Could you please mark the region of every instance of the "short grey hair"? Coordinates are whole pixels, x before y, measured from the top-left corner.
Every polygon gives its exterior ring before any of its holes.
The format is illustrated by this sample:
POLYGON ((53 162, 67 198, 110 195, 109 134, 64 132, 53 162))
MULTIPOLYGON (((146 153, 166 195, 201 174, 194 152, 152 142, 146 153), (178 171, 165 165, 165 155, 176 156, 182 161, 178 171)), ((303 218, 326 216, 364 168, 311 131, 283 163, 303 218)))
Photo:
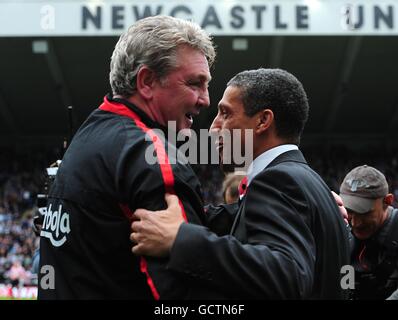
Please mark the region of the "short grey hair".
POLYGON ((110 84, 114 95, 120 95, 124 97, 131 96, 136 90, 136 78, 140 68, 145 65, 155 72, 160 79, 164 78, 169 72, 178 66, 178 61, 176 61, 176 53, 178 48, 183 45, 186 45, 202 52, 205 56, 209 65, 209 69, 213 65, 216 55, 214 46, 210 37, 200 26, 190 21, 180 19, 168 16, 155 16, 142 19, 133 24, 120 38, 116 45, 111 58, 110 69, 110 84))

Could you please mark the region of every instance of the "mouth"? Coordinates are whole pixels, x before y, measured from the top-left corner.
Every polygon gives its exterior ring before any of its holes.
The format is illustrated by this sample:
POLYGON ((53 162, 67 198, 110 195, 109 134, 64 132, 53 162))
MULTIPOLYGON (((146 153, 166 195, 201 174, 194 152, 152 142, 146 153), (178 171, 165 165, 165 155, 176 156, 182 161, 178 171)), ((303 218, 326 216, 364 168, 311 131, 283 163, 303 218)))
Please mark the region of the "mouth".
POLYGON ((194 117, 198 116, 200 111, 201 110, 196 110, 198 111, 190 111, 185 114, 185 118, 187 121, 187 127, 189 128, 193 125, 194 119, 194 117))
POLYGON ((185 116, 190 122, 194 122, 193 121, 194 114, 191 112, 189 112, 185 114, 185 116))
POLYGON ((353 233, 359 236, 363 236, 367 235, 369 230, 367 229, 369 228, 353 228, 353 233))
POLYGON ((186 113, 185 115, 186 117, 189 121, 193 121, 193 118, 199 115, 200 111, 201 110, 194 110, 196 111, 191 111, 186 113))

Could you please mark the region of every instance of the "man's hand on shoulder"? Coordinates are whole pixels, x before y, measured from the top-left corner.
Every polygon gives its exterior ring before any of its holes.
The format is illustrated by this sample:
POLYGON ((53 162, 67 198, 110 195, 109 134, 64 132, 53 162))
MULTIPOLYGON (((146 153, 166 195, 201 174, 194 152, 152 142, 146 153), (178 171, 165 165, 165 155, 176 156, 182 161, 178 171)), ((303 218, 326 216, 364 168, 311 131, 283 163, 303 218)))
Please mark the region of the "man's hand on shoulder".
POLYGON ((135 244, 132 249, 133 253, 137 255, 146 255, 158 257, 168 256, 176 238, 180 225, 185 221, 183 217, 182 210, 180 206, 178 197, 174 195, 166 194, 165 199, 168 207, 164 210, 158 211, 151 211, 144 209, 137 209, 134 213, 134 218, 137 220, 132 223, 132 231, 130 238, 135 244))

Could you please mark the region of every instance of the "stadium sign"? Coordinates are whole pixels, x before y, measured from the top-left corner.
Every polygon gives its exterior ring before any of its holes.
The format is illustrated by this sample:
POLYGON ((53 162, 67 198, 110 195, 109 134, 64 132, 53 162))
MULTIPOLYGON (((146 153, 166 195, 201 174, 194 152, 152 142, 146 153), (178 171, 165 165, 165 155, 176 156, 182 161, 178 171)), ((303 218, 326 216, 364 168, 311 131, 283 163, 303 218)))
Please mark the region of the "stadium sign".
POLYGON ((139 0, 135 1, 119 0, 104 1, 100 0, 84 1, 80 0, 72 1, 29 1, 16 0, 0 2, 0 36, 101 36, 118 35, 130 25, 136 21, 145 17, 159 14, 194 20, 213 35, 394 35, 398 34, 398 1, 362 0, 277 0, 262 1, 250 0, 200 0, 182 1, 171 0, 157 1, 139 0))

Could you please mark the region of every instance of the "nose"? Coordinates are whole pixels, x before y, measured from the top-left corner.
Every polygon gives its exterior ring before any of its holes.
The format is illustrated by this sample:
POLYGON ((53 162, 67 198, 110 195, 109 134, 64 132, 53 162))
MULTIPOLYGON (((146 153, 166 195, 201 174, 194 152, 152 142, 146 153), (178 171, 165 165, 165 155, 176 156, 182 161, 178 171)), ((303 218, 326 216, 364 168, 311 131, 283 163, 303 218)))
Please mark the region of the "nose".
POLYGON ((198 101, 198 104, 201 108, 202 107, 206 108, 210 106, 210 102, 209 93, 207 87, 201 91, 198 101))
POLYGON ((361 218, 360 218, 355 214, 353 214, 349 216, 349 219, 352 227, 356 227, 354 228, 361 226, 362 222, 361 223, 361 218))
POLYGON ((212 123, 210 128, 210 132, 214 132, 215 133, 219 131, 220 131, 221 127, 220 118, 219 119, 219 114, 217 114, 212 123))

